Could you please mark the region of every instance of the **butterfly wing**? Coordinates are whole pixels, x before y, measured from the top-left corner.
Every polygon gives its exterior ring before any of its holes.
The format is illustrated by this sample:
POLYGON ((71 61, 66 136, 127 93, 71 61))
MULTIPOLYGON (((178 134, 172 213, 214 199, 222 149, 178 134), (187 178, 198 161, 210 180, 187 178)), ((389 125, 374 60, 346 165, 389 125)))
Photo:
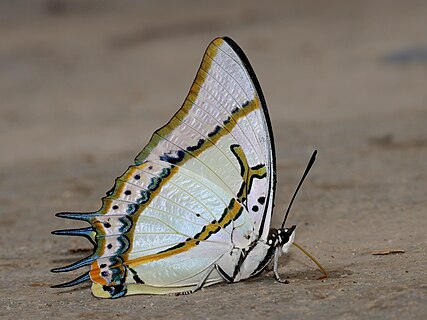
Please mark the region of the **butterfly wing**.
POLYGON ((220 275, 211 267, 235 247, 243 248, 253 241, 267 236, 272 212, 275 187, 275 169, 274 146, 270 122, 262 93, 253 71, 246 57, 238 46, 230 38, 217 38, 208 47, 189 93, 183 105, 168 123, 154 133, 149 143, 135 159, 135 164, 116 180, 115 186, 107 193, 101 209, 92 214, 62 213, 57 216, 88 221, 93 227, 77 230, 56 231, 57 234, 84 235, 96 243, 94 253, 89 257, 69 266, 52 270, 59 272, 73 270, 85 265, 91 265, 91 271, 64 286, 74 285, 90 278, 93 283, 93 294, 103 297, 118 297, 125 294, 182 292, 192 288, 202 281, 207 285, 222 281, 220 275))
POLYGON ((216 39, 208 46, 195 79, 182 107, 166 125, 154 133, 149 143, 137 157, 135 162, 140 163, 147 160, 162 159, 174 163, 176 162, 218 184, 223 186, 239 197, 248 209, 255 222, 257 233, 265 239, 268 233, 273 206, 275 190, 275 154, 272 130, 267 108, 259 83, 247 58, 239 46, 228 37, 216 39), (241 186, 240 180, 229 173, 236 173, 236 169, 248 182, 244 190, 240 190, 241 186), (236 158, 239 162, 238 166, 232 165, 236 158), (262 179, 256 179, 257 176, 266 174, 262 179))

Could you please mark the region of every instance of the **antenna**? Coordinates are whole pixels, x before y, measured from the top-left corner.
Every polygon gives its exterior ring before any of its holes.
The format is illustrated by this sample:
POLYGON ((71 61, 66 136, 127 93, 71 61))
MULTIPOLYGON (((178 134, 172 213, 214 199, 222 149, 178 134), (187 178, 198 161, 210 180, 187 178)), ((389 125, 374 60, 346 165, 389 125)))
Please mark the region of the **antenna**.
POLYGON ((317 150, 315 150, 312 155, 310 159, 298 185, 296 189, 290 202, 286 212, 285 217, 281 226, 281 229, 283 229, 289 213, 290 209, 299 190, 303 182, 314 163, 316 158, 317 152, 317 150))

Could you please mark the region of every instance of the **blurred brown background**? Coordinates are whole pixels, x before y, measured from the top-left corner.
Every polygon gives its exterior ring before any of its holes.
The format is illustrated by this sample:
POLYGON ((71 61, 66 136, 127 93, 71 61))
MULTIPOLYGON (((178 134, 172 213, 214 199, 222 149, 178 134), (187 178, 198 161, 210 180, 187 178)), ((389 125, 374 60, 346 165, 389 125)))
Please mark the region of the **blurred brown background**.
POLYGON ((304 319, 341 318, 423 319, 427 313, 426 248, 427 160, 427 1, 102 1, 62 0, 28 1, 0 1, 0 242, 0 315, 6 319, 67 318, 103 319, 107 316, 126 319, 157 318, 304 319), (76 275, 51 275, 48 269, 73 262, 86 255, 80 248, 91 248, 86 240, 50 236, 50 230, 81 226, 76 222, 53 218, 56 211, 89 211, 98 209, 101 198, 147 142, 153 131, 164 124, 180 106, 190 86, 206 46, 214 37, 228 35, 243 48, 256 71, 268 103, 274 129, 278 162, 278 183, 275 219, 277 225, 313 149, 319 149, 318 160, 297 200, 289 221, 298 225, 297 240, 311 251, 332 274, 328 280, 316 280, 320 273, 299 251, 293 250, 282 262, 281 272, 289 276, 290 285, 277 284, 270 273, 240 284, 215 286, 189 296, 143 296, 107 301, 91 297, 88 285, 68 290, 49 289, 50 285, 72 279, 76 275), (373 256, 372 251, 401 248, 404 254, 373 256))

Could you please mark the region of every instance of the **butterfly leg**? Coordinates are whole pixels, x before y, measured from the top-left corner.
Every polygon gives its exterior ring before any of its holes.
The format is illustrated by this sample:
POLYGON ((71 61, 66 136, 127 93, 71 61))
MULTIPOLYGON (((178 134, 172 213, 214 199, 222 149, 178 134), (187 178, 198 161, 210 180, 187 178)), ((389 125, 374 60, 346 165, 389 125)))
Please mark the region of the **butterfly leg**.
POLYGON ((234 277, 227 274, 228 273, 217 264, 215 264, 215 267, 217 271, 220 275, 225 281, 225 282, 229 283, 233 283, 234 281, 234 277))
POLYGON ((216 264, 212 264, 214 265, 210 266, 204 277, 201 279, 194 289, 178 293, 175 295, 188 295, 193 293, 201 289, 205 283, 207 279, 215 268, 216 266, 216 264))
POLYGON ((281 278, 278 271, 278 264, 281 253, 281 249, 277 247, 275 250, 274 259, 274 269, 273 267, 275 277, 278 282, 288 284, 289 282, 286 278, 285 280, 281 279, 281 278))

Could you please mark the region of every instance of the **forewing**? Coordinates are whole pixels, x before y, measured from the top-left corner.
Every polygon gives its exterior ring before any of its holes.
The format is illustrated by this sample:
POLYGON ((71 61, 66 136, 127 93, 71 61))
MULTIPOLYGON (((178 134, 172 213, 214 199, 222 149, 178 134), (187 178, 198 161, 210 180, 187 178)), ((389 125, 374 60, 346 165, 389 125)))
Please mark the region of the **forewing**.
POLYGON ((262 91, 248 60, 243 52, 234 41, 226 37, 216 39, 208 46, 193 84, 183 106, 166 125, 154 133, 149 143, 137 157, 135 162, 140 163, 149 160, 162 160, 182 166, 229 190, 247 209, 253 218, 256 231, 260 237, 267 237, 273 206, 275 186, 275 153, 271 125, 262 91), (242 178, 245 184, 242 191, 242 178))

